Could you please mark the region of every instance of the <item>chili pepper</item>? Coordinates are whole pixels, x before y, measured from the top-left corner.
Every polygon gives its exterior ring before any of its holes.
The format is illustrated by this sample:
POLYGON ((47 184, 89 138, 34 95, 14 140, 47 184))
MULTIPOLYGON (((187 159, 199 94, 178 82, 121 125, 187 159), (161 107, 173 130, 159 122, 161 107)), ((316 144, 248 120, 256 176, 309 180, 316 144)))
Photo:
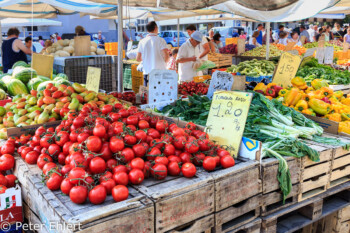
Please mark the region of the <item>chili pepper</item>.
POLYGON ((310 108, 306 109, 301 112, 304 114, 313 115, 311 116, 316 116, 315 112, 310 108))
POLYGON ((327 87, 329 86, 326 80, 315 79, 311 81, 311 86, 316 90, 317 90, 323 87, 327 87))
POLYGON ((311 109, 315 111, 314 112, 320 115, 325 115, 331 111, 331 105, 319 99, 311 98, 308 103, 311 109))
POLYGON ((276 97, 276 93, 275 89, 271 88, 267 88, 266 92, 266 96, 276 97))
POLYGON ((299 100, 295 106, 295 107, 294 109, 301 112, 304 110, 308 109, 308 105, 307 101, 303 100, 299 100))
POLYGON ((258 91, 257 90, 263 91, 263 93, 265 93, 267 88, 267 86, 263 83, 259 83, 255 86, 254 91, 258 91))
POLYGON ((341 120, 341 114, 337 113, 333 113, 325 115, 325 118, 333 121, 340 122, 341 120))

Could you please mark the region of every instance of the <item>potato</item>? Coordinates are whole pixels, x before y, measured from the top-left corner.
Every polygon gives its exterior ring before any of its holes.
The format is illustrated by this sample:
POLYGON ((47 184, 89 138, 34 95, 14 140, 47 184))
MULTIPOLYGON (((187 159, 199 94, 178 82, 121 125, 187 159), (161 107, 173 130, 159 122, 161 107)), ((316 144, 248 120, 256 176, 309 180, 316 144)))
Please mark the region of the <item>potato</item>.
POLYGON ((105 55, 105 50, 100 48, 97 48, 97 52, 96 50, 97 55, 105 55))

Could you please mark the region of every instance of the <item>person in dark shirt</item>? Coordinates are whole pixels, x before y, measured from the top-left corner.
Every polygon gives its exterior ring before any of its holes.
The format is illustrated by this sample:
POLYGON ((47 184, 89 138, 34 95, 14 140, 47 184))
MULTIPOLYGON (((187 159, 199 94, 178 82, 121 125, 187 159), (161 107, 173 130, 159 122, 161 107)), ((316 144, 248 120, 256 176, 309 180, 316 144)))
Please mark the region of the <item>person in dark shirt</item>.
POLYGON ((322 27, 320 28, 319 28, 318 32, 315 37, 317 42, 318 41, 319 41, 320 36, 321 36, 324 31, 322 27))
POLYGON ((77 36, 83 36, 85 35, 90 36, 92 42, 93 40, 93 39, 92 35, 86 32, 84 28, 85 27, 83 27, 79 25, 77 27, 76 25, 75 32, 77 36))

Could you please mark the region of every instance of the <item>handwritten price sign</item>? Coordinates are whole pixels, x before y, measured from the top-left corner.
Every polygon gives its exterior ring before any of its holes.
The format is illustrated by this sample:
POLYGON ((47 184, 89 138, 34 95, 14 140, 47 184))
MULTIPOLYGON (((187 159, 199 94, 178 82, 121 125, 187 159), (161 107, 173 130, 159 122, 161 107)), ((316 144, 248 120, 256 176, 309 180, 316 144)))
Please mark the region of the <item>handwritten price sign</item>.
POLYGON ((324 63, 325 53, 325 48, 323 47, 318 47, 317 49, 315 58, 317 59, 319 64, 323 64, 324 63))
POLYGON ((214 94, 207 122, 207 128, 210 138, 211 139, 216 141, 221 145, 226 146, 232 155, 237 156, 238 154, 239 148, 244 130, 246 120, 248 115, 250 103, 252 98, 252 94, 250 93, 229 91, 218 91, 214 93, 214 94))
POLYGON ((220 90, 231 90, 234 81, 233 76, 233 75, 229 73, 221 71, 215 71, 212 77, 208 91, 207 96, 207 97, 211 99, 212 98, 215 91, 220 90))
POLYGON ((280 60, 274 74, 273 81, 273 82, 283 86, 283 87, 287 87, 290 83, 291 79, 293 79, 299 67, 301 61, 301 57, 297 55, 295 55, 288 53, 283 53, 281 56, 280 60))
POLYGON ((92 67, 88 67, 86 83, 86 88, 89 90, 97 92, 99 91, 99 87, 101 75, 101 68, 92 67))
POLYGON ((328 46, 330 47, 325 47, 324 63, 325 64, 332 64, 333 62, 334 51, 334 47, 332 46, 328 46))

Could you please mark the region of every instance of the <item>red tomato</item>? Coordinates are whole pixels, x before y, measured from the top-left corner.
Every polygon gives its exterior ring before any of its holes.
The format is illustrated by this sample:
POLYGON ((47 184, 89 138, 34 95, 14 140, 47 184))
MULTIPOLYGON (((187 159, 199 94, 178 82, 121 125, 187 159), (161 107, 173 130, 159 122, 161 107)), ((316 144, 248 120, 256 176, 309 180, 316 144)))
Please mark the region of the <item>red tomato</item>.
POLYGON ((10 154, 10 155, 14 154, 15 150, 15 145, 11 143, 6 142, 2 147, 1 145, 1 153, 2 155, 6 154, 10 154))
POLYGON ((69 165, 64 165, 61 169, 61 174, 65 176, 65 175, 69 175, 68 174, 72 169, 73 168, 69 165))
POLYGON ((88 196, 88 191, 87 187, 83 186, 79 185, 81 186, 76 186, 72 187, 69 193, 69 196, 72 202, 77 204, 81 204, 85 202, 88 196))
MULTIPOLYGON (((4 171, 12 169, 14 166, 15 161, 13 156, 9 154, 2 154, 4 155, 0 156, 0 171, 4 171)), ((35 153, 37 153, 36 151, 35 153)))
POLYGON ((116 184, 119 185, 124 185, 126 186, 128 184, 129 178, 127 173, 125 172, 117 172, 113 174, 113 178, 116 184))
POLYGON ((156 124, 156 130, 157 130, 161 133, 163 133, 167 130, 168 126, 168 122, 165 120, 159 120, 156 124))
POLYGON ((79 134, 78 134, 77 138, 77 142, 80 143, 85 142, 90 135, 89 133, 83 132, 79 134))
POLYGON ((191 162, 191 154, 187 152, 184 152, 180 154, 179 157, 180 158, 182 163, 185 164, 183 163, 187 163, 191 162))
POLYGON ((193 154, 194 153, 198 152, 199 148, 198 143, 194 141, 190 142, 188 142, 185 144, 185 148, 186 152, 193 154))
POLYGON ((220 163, 223 168, 227 168, 231 167, 235 165, 235 161, 233 157, 229 155, 225 155, 221 157, 220 162, 220 163))
POLYGON ((0 186, 0 194, 5 193, 7 188, 5 186, 1 185, 0 186))
POLYGON ((7 175, 6 174, 5 178, 7 181, 7 186, 8 188, 15 187, 16 181, 17 181, 17 177, 15 175, 11 174, 7 175))
POLYGON ((185 129, 183 129, 179 127, 175 128, 172 130, 172 133, 174 137, 181 136, 185 136, 186 134, 184 130, 185 129))
POLYGON ((135 159, 131 160, 130 165, 131 169, 138 169, 143 170, 143 169, 145 165, 144 160, 140 158, 133 158, 135 159))
POLYGON ((55 191, 53 190, 58 190, 60 187, 61 183, 63 180, 63 176, 60 174, 53 172, 55 173, 52 173, 46 182, 46 185, 50 190, 55 191))
POLYGON ((69 172, 68 177, 69 178, 71 183, 75 185, 79 183, 83 179, 84 179, 86 175, 86 171, 83 168, 77 167, 75 168, 74 168, 69 172))
POLYGON ((134 145, 133 146, 132 148, 134 152, 136 157, 143 157, 146 153, 148 149, 148 147, 149 147, 147 143, 143 143, 134 145))
POLYGON ((184 136, 176 136, 173 141, 173 145, 174 145, 176 149, 182 150, 183 149, 186 142, 186 137, 184 136))
POLYGON ((210 156, 206 156, 203 161, 203 168, 208 171, 213 171, 216 167, 216 160, 215 158, 210 156))
POLYGON ((89 199, 91 203, 96 205, 99 204, 103 203, 105 201, 107 194, 106 188, 102 185, 97 185, 97 186, 90 190, 89 194, 88 195, 89 199))
POLYGON ((104 142, 102 145, 101 151, 99 153, 101 157, 102 158, 106 161, 107 161, 112 158, 112 152, 109 147, 109 142, 104 142))
POLYGON ((106 190, 107 194, 111 194, 112 192, 113 187, 117 185, 116 184, 114 180, 115 179, 109 178, 111 179, 107 179, 100 182, 100 184, 104 186, 106 190))
POLYGON ((53 170, 56 170, 58 168, 56 164, 52 162, 48 162, 50 163, 45 164, 42 170, 43 170, 44 175, 48 175, 49 172, 53 170))
POLYGON ((167 157, 159 156, 158 155, 155 159, 155 163, 158 164, 162 164, 166 166, 168 165, 169 161, 167 157))
POLYGON ((51 144, 48 148, 48 151, 51 156, 55 157, 59 156, 58 155, 61 151, 61 147, 59 145, 55 144, 51 144))
POLYGON ((115 159, 109 159, 106 163, 107 168, 112 171, 114 167, 116 167, 118 165, 118 161, 115 159))
POLYGON ((122 160, 120 161, 127 163, 131 161, 133 159, 134 159, 135 156, 134 151, 130 148, 124 148, 121 153, 121 154, 117 156, 122 160))
POLYGON ((196 173, 196 167, 191 163, 186 163, 182 165, 181 170, 184 176, 188 178, 189 178, 193 177, 196 173))
POLYGON ((143 174, 142 170, 138 169, 132 169, 129 173, 128 175, 129 181, 133 184, 137 185, 142 183, 144 179, 144 172, 143 174))
POLYGON ((21 156, 24 160, 26 155, 26 154, 30 152, 31 151, 33 151, 33 149, 29 147, 24 148, 21 152, 21 156))
POLYGON ((152 168, 151 173, 154 178, 160 180, 165 179, 167 175, 167 167, 163 164, 155 164, 152 168))
POLYGON ((149 161, 156 160, 154 159, 158 156, 162 156, 160 155, 162 154, 159 148, 155 147, 153 147, 147 155, 147 160, 151 160, 149 161))
POLYGON ((8 183, 7 180, 4 175, 0 174, 0 185, 4 185, 4 186, 8 187, 8 183))
POLYGON ((114 136, 114 137, 111 138, 109 142, 109 147, 113 153, 115 153, 123 150, 125 145, 122 139, 120 139, 114 136))
POLYGON ((118 165, 114 167, 112 173, 114 174, 119 172, 123 172, 128 173, 128 170, 125 165, 118 165))
POLYGON ((69 195, 70 190, 75 186, 69 181, 69 178, 65 178, 61 183, 60 188, 62 192, 63 193, 67 195, 69 195))
POLYGON ((101 125, 96 125, 93 130, 93 135, 101 138, 105 137, 106 133, 106 129, 105 126, 101 125))
POLYGON ((69 141, 69 133, 65 131, 60 131, 55 138, 55 140, 56 144, 62 147, 65 146, 63 145, 69 141))
POLYGON ((152 137, 154 139, 160 138, 160 134, 159 131, 155 130, 157 129, 150 128, 149 130, 148 128, 147 135, 152 137))
POLYGON ((99 152, 101 150, 102 146, 102 142, 100 138, 96 136, 92 136, 88 137, 88 138, 86 142, 87 149, 92 152, 99 152))
POLYGON ((124 140, 125 144, 130 145, 135 145, 137 142, 137 138, 134 136, 132 136, 128 134, 129 135, 125 135, 124 138, 124 140))
POLYGON ((105 115, 106 115, 111 112, 112 112, 113 108, 113 106, 108 104, 106 105, 104 105, 101 110, 101 112, 105 115))
POLYGON ((170 162, 168 166, 168 171, 169 175, 174 176, 178 176, 180 174, 181 170, 179 165, 178 162, 170 162))
POLYGON ((119 185, 115 186, 112 190, 112 196, 115 201, 118 202, 122 201, 127 199, 129 194, 128 189, 126 186, 122 185, 119 185))
POLYGON ((53 161, 52 157, 46 154, 40 154, 40 155, 37 160, 37 164, 40 169, 44 169, 43 168, 46 163, 53 162, 53 161))
POLYGON ((148 122, 149 121, 144 120, 140 120, 138 123, 139 130, 140 129, 146 129, 150 128, 150 126, 148 122))
POLYGON ((97 157, 93 158, 90 162, 89 167, 90 171, 94 174, 97 174, 105 172, 106 168, 106 163, 103 159, 99 157, 97 157))

